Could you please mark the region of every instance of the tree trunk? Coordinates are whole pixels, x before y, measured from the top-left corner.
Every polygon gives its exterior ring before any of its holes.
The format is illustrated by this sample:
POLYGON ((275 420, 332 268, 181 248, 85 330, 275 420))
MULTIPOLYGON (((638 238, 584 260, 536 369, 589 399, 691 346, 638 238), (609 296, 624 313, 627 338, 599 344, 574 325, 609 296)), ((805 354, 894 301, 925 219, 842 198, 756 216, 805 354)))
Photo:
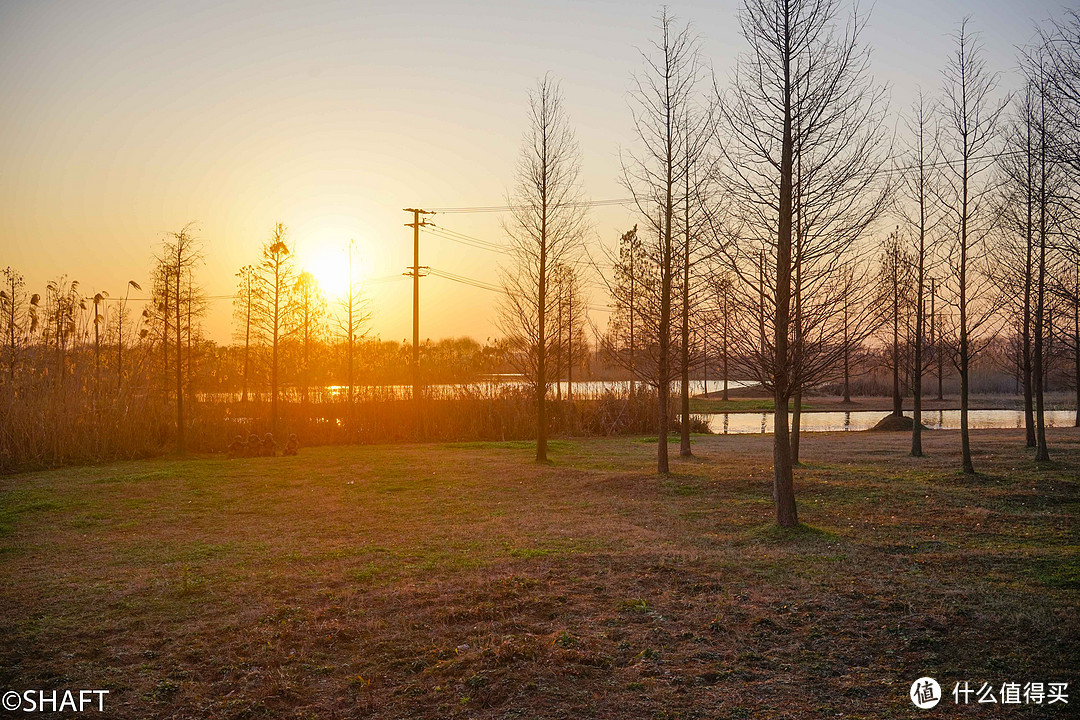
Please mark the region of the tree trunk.
POLYGON ((1045 121, 1045 92, 1040 92, 1041 111, 1040 120, 1039 155, 1040 159, 1039 212, 1039 251, 1036 296, 1036 315, 1034 349, 1034 373, 1033 382, 1035 389, 1036 450, 1035 457, 1036 461, 1050 461, 1045 429, 1045 401, 1044 397, 1047 354, 1044 350, 1044 320, 1046 309, 1046 277, 1047 213, 1046 164, 1045 151, 1047 139, 1045 121))
POLYGON ((573 302, 573 284, 574 278, 572 274, 571 275, 567 291, 568 295, 568 303, 567 301, 568 313, 567 370, 567 401, 572 404, 573 398, 572 381, 573 383, 574 339, 573 302))
POLYGON ((850 389, 850 349, 849 326, 849 315, 848 294, 849 290, 846 286, 845 291, 843 313, 843 396, 843 402, 846 404, 851 402, 850 389))
POLYGON ((729 366, 728 362, 729 358, 728 335, 729 331, 729 314, 728 296, 725 294, 724 301, 723 328, 722 349, 723 355, 722 360, 723 382, 723 386, 722 401, 729 401, 729 366))
POLYGON ((1076 384, 1077 402, 1076 418, 1071 425, 1075 427, 1080 427, 1080 258, 1077 258, 1076 267, 1076 283, 1072 288, 1072 362, 1074 362, 1074 375, 1072 379, 1076 384))
MULTIPOLYGON (((792 196, 793 162, 791 57, 789 48, 784 48, 783 128, 780 175, 774 334, 775 358, 773 375, 774 393, 774 489, 777 523, 782 527, 795 527, 798 523, 794 492, 792 459, 788 423, 790 365, 788 355, 788 336, 791 293, 792 247, 792 196)), ((789 10, 785 4, 782 21, 786 36, 790 37, 789 10)))
POLYGON ((1032 284, 1033 222, 1033 165, 1031 139, 1031 119, 1029 115, 1026 124, 1026 168, 1027 172, 1026 199, 1025 253, 1022 321, 1022 375, 1024 399, 1024 411, 1026 446, 1034 448, 1036 444, 1032 379, 1032 340, 1031 336, 1032 314, 1031 304, 1032 284))
POLYGON ((658 440, 657 465, 658 473, 665 474, 669 473, 668 436, 670 428, 670 396, 671 374, 670 365, 672 266, 672 219, 670 169, 669 165, 669 178, 666 204, 664 210, 664 226, 660 229, 664 236, 662 241, 663 253, 661 272, 661 301, 658 344, 659 344, 658 375, 659 382, 658 393, 658 440))
POLYGON ((916 304, 916 321, 912 384, 913 398, 913 417, 911 455, 915 457, 923 457, 921 429, 923 360, 923 340, 925 321, 925 267, 926 261, 925 232, 926 226, 923 163, 923 125, 920 123, 919 140, 919 155, 920 161, 919 174, 919 210, 920 214, 916 304))
POLYGON ((251 317, 251 303, 252 303, 250 282, 250 274, 246 280, 245 338, 243 368, 242 391, 241 403, 246 403, 248 396, 250 361, 251 317))
POLYGON ((689 166, 684 170, 686 184, 684 202, 684 216, 685 232, 683 252, 683 275, 682 279, 681 338, 680 361, 681 366, 680 387, 681 404, 680 413, 681 417, 680 432, 680 457, 692 457, 690 434, 689 367, 690 354, 689 347, 689 263, 690 259, 689 198, 689 166))
POLYGON ((557 331, 557 337, 555 345, 555 371, 556 401, 562 401, 562 386, 561 382, 562 370, 562 365, 564 325, 563 300, 562 296, 563 288, 559 286, 558 290, 557 307, 557 319, 556 323, 557 331))
POLYGON ((186 451, 185 429, 184 425, 183 388, 182 384, 183 378, 181 316, 181 276, 183 264, 180 252, 177 252, 177 270, 175 286, 176 299, 175 307, 176 344, 175 348, 176 360, 176 395, 177 417, 177 450, 182 456, 186 451))
POLYGON ((899 336, 899 255, 893 259, 893 274, 892 279, 893 291, 892 308, 893 330, 893 346, 892 350, 893 368, 892 414, 896 416, 902 416, 902 398, 900 386, 900 359, 899 336))
POLYGON ((278 431, 278 358, 281 306, 282 301, 281 294, 281 280, 280 257, 276 261, 274 284, 274 291, 272 327, 271 390, 271 431, 276 435, 278 431))
POLYGON ((969 345, 967 323, 967 231, 968 209, 968 156, 966 151, 963 158, 962 185, 962 199, 960 241, 959 315, 960 325, 959 349, 960 359, 960 398, 962 469, 965 474, 971 475, 975 474, 970 445, 969 420, 969 345))
POLYGON ((541 199, 540 254, 538 280, 538 334, 536 390, 537 424, 536 462, 547 462, 547 454, 546 359, 546 305, 547 283, 547 215, 546 193, 542 188, 541 199))

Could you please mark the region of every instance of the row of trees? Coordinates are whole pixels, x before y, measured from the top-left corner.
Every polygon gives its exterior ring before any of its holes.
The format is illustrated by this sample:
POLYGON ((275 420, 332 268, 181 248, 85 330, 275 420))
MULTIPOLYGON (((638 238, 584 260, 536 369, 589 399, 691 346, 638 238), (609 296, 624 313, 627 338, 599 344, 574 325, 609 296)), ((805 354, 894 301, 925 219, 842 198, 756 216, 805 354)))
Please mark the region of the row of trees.
MULTIPOLYGON (((1073 331, 1058 334, 1072 343, 1080 381, 1080 309, 1075 278, 1080 274, 1077 209, 1078 21, 1075 13, 1049 28, 1020 58, 1026 85, 1015 95, 1001 93, 967 19, 958 27, 937 94, 920 94, 904 117, 905 134, 891 134, 885 91, 870 75, 869 50, 861 40, 866 18, 855 10, 846 16, 839 0, 746 0, 738 17, 748 48, 736 61, 727 86, 707 79, 697 37, 663 10, 658 33, 635 80, 631 103, 636 140, 623 154, 622 180, 639 210, 639 225, 622 235, 609 272, 594 264, 610 288, 614 309, 607 332, 608 354, 657 391, 657 471, 667 473, 671 387, 679 384, 681 455, 690 455, 688 374, 705 357, 705 329, 720 325, 725 373, 758 380, 774 399, 774 494, 779 525, 797 524, 792 469, 798 463, 801 396, 841 375, 847 385, 853 358, 875 345, 891 347, 895 414, 901 415, 901 376, 908 376, 914 405, 911 455, 921 456, 922 375, 935 363, 939 382, 948 361, 958 372, 963 472, 975 472, 968 431, 972 360, 1014 326, 1020 338, 1019 367, 1025 390, 1029 438, 1037 460, 1048 460, 1043 390, 1048 356, 1046 340, 1053 318, 1073 318, 1073 331)), ((530 126, 519 166, 510 227, 517 264, 505 282, 504 325, 523 353, 537 394, 537 460, 545 459, 545 400, 551 377, 547 367, 551 271, 556 263, 576 267, 582 257, 586 223, 578 170, 578 148, 556 83, 547 77, 531 96, 530 126)))
MULTIPOLYGON (((622 153, 622 181, 639 211, 639 220, 599 262, 590 251, 578 147, 555 80, 546 76, 531 96, 529 126, 505 225, 514 262, 504 275, 501 320, 505 338, 487 344, 443 342, 422 346, 427 382, 458 382, 517 369, 530 379, 539 459, 545 459, 552 384, 556 401, 590 362, 595 372, 601 363, 589 349, 588 289, 600 282, 608 289, 611 312, 607 329, 591 328, 607 364, 621 367, 634 397, 643 387, 656 394, 657 470, 668 471, 668 430, 679 415, 680 454, 690 455, 690 378, 703 375, 757 380, 774 398, 777 518, 782 525, 796 522, 792 475, 799 458, 801 395, 835 382, 848 399, 852 379, 866 372, 891 372, 896 414, 906 391, 914 398, 912 453, 919 456, 923 375, 959 374, 964 470, 974 472, 966 423, 973 365, 982 354, 1009 358, 1025 391, 1030 443, 1046 458, 1044 392, 1051 360, 1060 375, 1069 350, 1080 373, 1076 202, 1076 16, 1054 26, 1021 57, 1027 86, 1010 98, 997 92, 966 22, 958 29, 940 93, 920 97, 905 115, 903 137, 893 137, 882 89, 869 74, 868 50, 860 41, 865 16, 844 17, 839 0, 747 0, 739 18, 749 49, 736 61, 726 86, 710 76, 693 32, 663 12, 657 39, 635 79, 631 108, 637 138, 622 153)), ((138 318, 128 318, 132 292, 144 294, 138 280, 126 284, 123 296, 83 295, 78 284, 59 277, 40 295, 28 295, 18 273, 6 271, 0 301, 5 400, 10 408, 28 398, 52 398, 97 443, 102 412, 121 419, 144 412, 147 426, 185 450, 190 409, 215 390, 238 390, 240 406, 268 401, 268 429, 280 430, 284 397, 306 407, 315 389, 339 384, 350 408, 360 386, 405 380, 406 347, 364 338, 369 314, 361 285, 350 276, 347 293, 331 307, 312 276, 296 266, 285 226, 276 225, 255 262, 238 270, 234 309, 235 344, 222 348, 202 337, 201 322, 209 299, 199 284, 202 244, 191 226, 163 238, 147 285, 150 297, 138 318)), ((22 436, 69 437, 64 424, 27 422, 22 436)), ((224 408, 250 419, 251 410, 224 408)))

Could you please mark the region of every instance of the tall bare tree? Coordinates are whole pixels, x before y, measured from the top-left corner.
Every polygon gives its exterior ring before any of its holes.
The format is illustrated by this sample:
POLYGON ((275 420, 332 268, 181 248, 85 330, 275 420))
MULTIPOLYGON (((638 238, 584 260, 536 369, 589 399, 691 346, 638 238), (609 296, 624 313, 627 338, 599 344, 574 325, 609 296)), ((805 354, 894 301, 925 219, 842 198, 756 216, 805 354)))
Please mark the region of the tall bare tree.
POLYGON ((690 112, 701 69, 699 44, 688 25, 678 29, 674 18, 665 7, 658 18, 660 39, 651 43, 653 51, 643 54, 644 70, 635 77, 631 105, 637 139, 633 150, 626 152, 622 159, 622 181, 632 195, 639 211, 655 231, 656 243, 654 255, 659 272, 659 294, 656 377, 658 394, 658 434, 657 467, 659 473, 669 473, 668 440, 671 419, 670 404, 673 354, 672 337, 673 292, 680 263, 676 255, 675 221, 680 192, 685 194, 686 148, 693 146, 686 136, 686 114, 690 112))
POLYGON ((339 313, 336 319, 339 335, 344 337, 346 353, 347 410, 350 432, 356 431, 352 421, 355 381, 355 345, 365 335, 364 328, 370 317, 368 305, 361 286, 354 274, 354 254, 355 241, 350 239, 346 248, 347 258, 347 289, 345 294, 339 301, 339 313))
POLYGON ((738 17, 750 50, 740 57, 720 107, 719 142, 724 162, 724 189, 732 200, 733 223, 727 233, 729 262, 746 290, 745 302, 758 311, 760 347, 745 354, 756 359, 756 374, 774 398, 774 491, 778 525, 789 527, 797 524, 792 472, 795 459, 789 418, 792 397, 824 373, 835 372, 844 345, 829 339, 835 335, 835 305, 842 299, 843 272, 859 240, 884 208, 888 193, 881 172, 885 157, 881 119, 885 111, 882 91, 869 78, 867 52, 860 40, 862 17, 854 14, 841 28, 839 0, 746 0, 738 17))
POLYGON ((962 465, 965 474, 974 474, 969 427, 970 364, 973 353, 972 333, 991 313, 985 313, 980 320, 972 311, 971 292, 973 268, 972 256, 978 254, 987 231, 987 201, 991 186, 980 178, 992 165, 999 138, 999 121, 1008 101, 994 99, 997 76, 986 69, 979 41, 969 28, 969 19, 965 18, 954 36, 954 50, 947 62, 944 72, 944 104, 942 110, 943 132, 939 151, 943 156, 945 171, 944 203, 956 225, 956 236, 954 264, 958 315, 958 366, 960 377, 960 394, 962 465))
POLYGON ((915 292, 914 304, 915 317, 912 380, 913 415, 911 456, 922 457, 922 391, 926 338, 927 275, 932 269, 935 230, 937 213, 932 203, 935 167, 934 162, 934 118, 931 107, 920 89, 906 120, 910 143, 906 154, 907 167, 902 176, 902 195, 901 212, 915 236, 913 253, 915 292))
MULTIPOLYGON (((699 273, 692 273, 702 242, 701 233, 705 227, 704 206, 711 202, 713 174, 708 153, 714 124, 715 103, 705 103, 697 100, 696 78, 691 76, 688 100, 680 110, 681 138, 681 174, 683 182, 682 195, 680 204, 682 239, 680 263, 680 345, 679 352, 680 386, 680 457, 692 456, 691 437, 689 376, 695 357, 692 351, 691 320, 698 293, 693 290, 695 284, 700 281, 699 273)), ((687 69, 693 74, 698 69, 693 66, 687 69)))
MULTIPOLYGON (((186 452, 186 425, 184 403, 184 390, 190 367, 190 352, 186 353, 189 365, 185 365, 185 340, 191 338, 195 331, 192 325, 192 306, 199 302, 199 294, 191 280, 194 270, 203 258, 201 244, 195 233, 194 224, 188 224, 179 231, 167 234, 163 240, 158 261, 159 275, 165 279, 166 308, 171 309, 172 326, 174 330, 176 430, 176 450, 181 455, 186 452)), ((168 344, 167 325, 164 343, 168 344)))
POLYGON ((1018 368, 1023 389, 1026 441, 1027 447, 1035 447, 1034 391, 1032 386, 1033 266, 1036 233, 1034 223, 1036 202, 1037 154, 1035 147, 1035 99, 1030 82, 1023 93, 1015 115, 1007 128, 1005 144, 1007 152, 1003 153, 1000 162, 1002 177, 999 214, 1004 232, 1001 244, 1001 261, 995 277, 1006 297, 1016 298, 1018 319, 1018 368))
POLYGON ((275 433, 279 431, 280 356, 282 341, 295 330, 296 303, 293 291, 296 280, 296 271, 292 253, 286 242, 287 228, 280 221, 275 226, 270 237, 263 246, 260 260, 255 267, 255 301, 253 307, 255 322, 254 326, 262 343, 270 347, 271 426, 275 433))
POLYGON ((1080 177, 1080 153, 1075 151, 1080 139, 1080 13, 1075 9, 1067 9, 1063 16, 1054 20, 1048 29, 1041 31, 1042 42, 1027 53, 1026 64, 1030 67, 1038 66, 1042 69, 1043 89, 1046 96, 1046 113, 1051 116, 1056 127, 1057 140, 1047 148, 1048 161, 1064 166, 1073 177, 1074 184, 1080 177))
POLYGON ((516 185, 509 198, 513 216, 503 227, 510 238, 514 265, 502 278, 504 294, 500 312, 500 325, 517 347, 520 368, 534 386, 537 424, 536 461, 547 461, 547 391, 552 378, 549 356, 558 337, 552 330, 558 297, 551 289, 553 267, 573 261, 581 249, 586 223, 580 184, 580 152, 564 106, 558 82, 546 75, 529 95, 529 123, 518 164, 516 185))
POLYGON ((1065 170, 1080 168, 1080 164, 1075 161, 1075 146, 1072 153, 1062 153, 1059 148, 1064 140, 1067 145, 1073 125, 1049 107, 1057 98, 1054 77, 1059 74, 1049 67, 1053 54, 1045 46, 1026 55, 1024 68, 1033 100, 1031 110, 1035 149, 1033 161, 1036 179, 1033 185, 1037 215, 1035 230, 1037 256, 1035 260, 1033 289, 1035 294, 1032 384, 1034 389, 1036 461, 1046 461, 1050 459, 1046 435, 1045 392, 1049 377, 1050 337, 1053 332, 1051 286, 1051 235, 1059 235, 1063 219, 1076 213, 1076 207, 1068 208, 1068 200, 1077 201, 1075 188, 1070 188, 1065 170))

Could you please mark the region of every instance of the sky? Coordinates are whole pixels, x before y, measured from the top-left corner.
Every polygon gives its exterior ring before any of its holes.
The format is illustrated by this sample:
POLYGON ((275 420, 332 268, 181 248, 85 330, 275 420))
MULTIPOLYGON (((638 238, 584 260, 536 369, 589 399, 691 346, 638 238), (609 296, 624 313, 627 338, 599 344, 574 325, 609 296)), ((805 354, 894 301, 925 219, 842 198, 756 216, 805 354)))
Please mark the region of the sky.
MULTIPOLYGON (((0 266, 17 268, 35 293, 60 274, 80 281, 82 291, 121 294, 128 279, 147 286, 153 256, 164 234, 194 222, 205 254, 199 277, 210 300, 204 328, 211 340, 229 341, 236 270, 254 261, 277 221, 286 224, 300 264, 316 273, 332 298, 344 283, 345 246, 353 238, 357 270, 368 282, 372 334, 393 341, 411 337, 411 282, 401 274, 412 261, 412 233, 405 207, 448 208, 504 205, 527 124, 527 93, 546 72, 558 79, 581 148, 583 193, 594 201, 626 197, 619 183, 620 151, 634 146, 628 96, 644 50, 655 36, 659 4, 644 2, 363 2, 204 2, 0 0, 0 266)), ((953 32, 965 15, 982 35, 988 68, 1002 72, 1001 89, 1017 88, 1016 47, 1033 40, 1036 23, 1061 14, 1062 2, 978 0, 883 0, 859 6, 871 14, 865 35, 876 80, 888 86, 893 116, 909 107, 917 88, 937 93, 953 32)), ((438 277, 421 279, 421 337, 470 336, 482 340, 497 336, 497 293, 438 277)), ((668 9, 698 32, 704 56, 723 85, 745 43, 739 35, 736 0, 672 3, 668 9)), ((426 234, 421 237, 421 265, 495 284, 509 257, 426 234)), ((442 227, 495 243, 506 242, 500 213, 437 213, 431 219, 442 227)), ((591 242, 610 245, 637 220, 627 208, 613 206, 591 211, 591 242)))

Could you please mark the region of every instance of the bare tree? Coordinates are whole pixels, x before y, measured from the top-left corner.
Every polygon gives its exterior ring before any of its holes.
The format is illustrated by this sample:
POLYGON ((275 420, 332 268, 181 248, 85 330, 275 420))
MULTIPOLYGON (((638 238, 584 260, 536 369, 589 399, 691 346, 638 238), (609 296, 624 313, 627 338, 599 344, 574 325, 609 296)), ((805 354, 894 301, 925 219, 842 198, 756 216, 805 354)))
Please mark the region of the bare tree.
POLYGON ((534 385, 537 429, 536 461, 547 461, 547 393, 552 374, 548 358, 558 337, 552 330, 558 297, 550 288, 553 269, 562 263, 572 262, 581 248, 586 225, 585 212, 581 202, 579 149, 563 105, 558 82, 546 75, 529 95, 529 121, 517 170, 517 182, 509 200, 513 217, 503 226, 511 239, 514 267, 503 274, 504 297, 500 310, 500 325, 519 350, 520 368, 534 385))
POLYGON ((902 417, 903 389, 902 380, 906 374, 904 352, 905 339, 910 336, 906 325, 914 310, 913 283, 914 258, 907 248, 907 243, 898 229, 890 233, 882 245, 879 276, 879 303, 882 308, 886 308, 888 340, 891 350, 891 360, 888 364, 892 375, 892 416, 902 417), (901 324, 905 325, 902 332, 901 324))
POLYGON ((552 272, 552 289, 556 297, 556 337, 554 350, 556 359, 555 377, 557 398, 561 399, 561 383, 563 362, 565 359, 567 394, 567 400, 573 400, 573 371, 576 361, 581 358, 582 332, 587 316, 584 295, 580 286, 579 274, 574 265, 560 264, 552 272))
POLYGON ((13 387, 21 353, 27 341, 29 314, 29 307, 26 296, 23 276, 11 267, 6 267, 3 272, 3 288, 0 292, 0 324, 6 357, 5 362, 9 385, 13 387))
POLYGON ((304 271, 299 274, 293 288, 293 294, 296 304, 296 328, 300 344, 299 373, 302 401, 307 404, 309 392, 312 350, 324 337, 324 323, 326 312, 326 301, 315 277, 310 272, 304 271))
MULTIPOLYGON (((191 338, 195 331, 191 320, 198 314, 192 312, 192 306, 200 301, 199 294, 191 279, 195 268, 202 260, 201 244, 195 234, 194 224, 188 224, 178 232, 168 233, 163 240, 155 274, 163 284, 163 345, 167 350, 170 340, 168 332, 170 321, 174 332, 174 369, 176 417, 176 447, 179 454, 186 453, 186 426, 184 402, 185 398, 184 388, 190 371, 190 351, 186 354, 189 365, 185 365, 185 340, 191 338)), ((167 354, 163 371, 168 372, 167 354)))
POLYGON ((744 287, 744 302, 758 312, 760 347, 741 353, 757 365, 752 371, 774 395, 774 492, 778 525, 789 527, 798 524, 791 473, 795 460, 789 417, 791 398, 816 379, 835 370, 845 347, 835 340, 836 306, 843 294, 843 272, 859 240, 883 210, 888 193, 880 172, 885 159, 882 142, 883 95, 868 76, 868 56, 859 39, 863 19, 855 14, 844 28, 838 28, 839 0, 746 0, 739 20, 751 50, 740 58, 719 112, 719 138, 724 168, 724 188, 732 199, 734 220, 726 232, 728 261, 744 287))
POLYGON ((906 154, 908 167, 902 177, 902 192, 907 203, 901 206, 901 213, 915 234, 913 257, 915 290, 914 307, 915 317, 912 377, 913 416, 911 453, 912 457, 922 457, 922 390, 926 339, 927 274, 931 269, 937 213, 932 201, 935 178, 933 125, 935 117, 921 89, 906 120, 911 144, 906 154))
POLYGON ((286 242, 287 228, 280 222, 275 225, 270 237, 263 246, 261 259, 255 267, 255 278, 254 326, 261 341, 270 348, 271 427, 276 434, 279 428, 279 404, 280 374, 279 359, 282 342, 294 329, 296 307, 293 291, 296 280, 296 272, 292 254, 286 242))
POLYGON ((1065 169, 1080 167, 1075 158, 1075 152, 1062 154, 1059 148, 1062 142, 1068 142, 1071 130, 1075 129, 1075 119, 1070 123, 1047 107, 1058 98, 1060 81, 1055 84, 1054 78, 1062 76, 1048 67, 1053 54, 1045 47, 1025 55, 1025 71, 1034 101, 1032 107, 1035 153, 1036 181, 1033 185, 1037 215, 1036 235, 1038 252, 1035 269, 1035 307, 1032 378, 1035 406, 1036 461, 1046 461, 1050 459, 1046 436, 1045 403, 1044 395, 1049 378, 1050 338, 1053 332, 1050 268, 1051 234, 1061 234, 1062 220, 1076 212, 1067 206, 1069 200, 1076 201, 1075 191, 1070 194, 1065 169))
POLYGON ((353 253, 355 241, 350 239, 347 246, 347 263, 348 285, 345 295, 339 301, 339 313, 336 320, 339 334, 344 337, 346 349, 346 373, 348 416, 350 432, 356 431, 351 420, 354 400, 355 374, 355 344, 366 335, 362 330, 370 318, 367 301, 363 293, 362 287, 353 275, 353 253))
POLYGON ((655 231, 657 242, 654 255, 659 273, 656 382, 658 393, 658 437, 657 468, 659 473, 669 472, 668 445, 673 352, 672 333, 673 291, 679 262, 676 257, 675 236, 675 215, 681 186, 685 187, 686 162, 684 152, 695 144, 686 137, 686 114, 690 112, 696 85, 700 75, 700 56, 698 42, 688 26, 676 29, 674 17, 664 8, 658 20, 661 39, 652 43, 652 54, 642 53, 645 70, 635 77, 631 105, 637 140, 635 149, 624 154, 622 160, 622 181, 632 195, 638 209, 655 231))
POLYGON ((1080 154, 1075 150, 1080 140, 1080 15, 1075 9, 1065 10, 1064 17, 1056 19, 1048 30, 1041 31, 1042 41, 1037 47, 1026 53, 1026 64, 1030 67, 1039 66, 1042 71, 1042 90, 1046 96, 1046 111, 1053 119, 1057 133, 1056 141, 1047 148, 1048 161, 1062 165, 1069 170, 1075 182, 1080 175, 1080 154))
POLYGON ((1036 233, 1034 223, 1036 201, 1037 155, 1035 144, 1035 101, 1032 84, 1028 83, 1015 116, 1007 129, 1005 145, 1007 152, 1003 153, 1000 162, 1002 177, 999 213, 1004 233, 1001 245, 1001 262, 995 277, 1006 297, 1018 299, 1018 367, 1023 389, 1026 442, 1028 447, 1035 447, 1034 391, 1032 386, 1033 264, 1036 233))
POLYGON ((691 321, 697 293, 692 292, 692 287, 697 278, 692 278, 691 270, 695 264, 693 256, 702 244, 700 234, 706 225, 703 206, 709 202, 713 174, 708 154, 715 118, 714 103, 704 104, 695 101, 698 94, 696 84, 699 60, 687 69, 690 74, 689 97, 680 109, 681 139, 681 174, 683 182, 681 204, 681 221, 683 240, 681 249, 680 316, 681 322, 679 355, 680 385, 680 457, 692 456, 691 438, 689 375, 692 363, 696 359, 691 349, 691 321))
POLYGON ((967 475, 975 473, 970 446, 969 419, 970 364, 973 353, 972 332, 992 314, 986 312, 981 319, 973 317, 971 291, 972 256, 977 253, 986 232, 986 199, 992 187, 979 179, 991 166, 999 135, 998 124, 1008 100, 995 101, 996 75, 987 71, 978 40, 968 29, 969 19, 964 19, 954 37, 955 48, 944 69, 943 141, 938 148, 944 159, 946 186, 942 199, 957 226, 955 251, 956 293, 959 317, 958 364, 960 379, 961 440, 963 470, 967 475))
POLYGON ((253 311, 255 301, 256 285, 256 273, 253 265, 245 265, 235 274, 238 279, 237 292, 233 299, 234 319, 240 323, 236 333, 237 337, 243 340, 243 365, 241 387, 241 403, 247 403, 250 383, 252 327, 253 311))
POLYGON ((717 306, 720 323, 720 366, 723 382, 721 400, 728 401, 729 395, 731 335, 734 311, 733 304, 734 279, 729 272, 723 271, 713 278, 713 288, 717 298, 717 306))

